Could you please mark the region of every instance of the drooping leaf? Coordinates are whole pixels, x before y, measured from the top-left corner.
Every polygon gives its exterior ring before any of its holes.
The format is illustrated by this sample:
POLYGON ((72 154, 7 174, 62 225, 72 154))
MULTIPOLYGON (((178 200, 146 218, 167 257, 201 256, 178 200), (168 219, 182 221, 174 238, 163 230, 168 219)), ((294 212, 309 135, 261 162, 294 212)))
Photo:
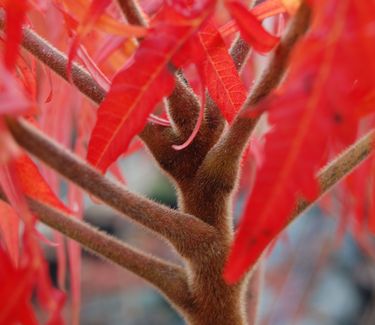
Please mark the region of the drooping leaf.
POLYGON ((267 0, 260 3, 254 7, 251 11, 256 17, 257 19, 262 20, 266 18, 286 11, 286 9, 281 0, 267 0))
POLYGON ((70 213, 70 211, 58 198, 53 192, 46 182, 33 161, 25 154, 23 154, 14 161, 15 168, 21 189, 26 195, 32 198, 42 202, 51 206, 64 212, 70 213))
POLYGON ((248 8, 239 2, 235 1, 227 1, 226 6, 238 26, 242 36, 255 50, 259 52, 264 53, 271 51, 277 44, 279 42, 279 38, 274 36, 269 33, 262 27, 261 23, 250 10, 246 9, 248 8))
POLYGON ((195 33, 209 13, 204 11, 199 19, 188 19, 175 12, 172 7, 165 5, 154 20, 152 24, 152 28, 141 44, 134 56, 128 63, 114 78, 109 93, 99 108, 97 121, 90 140, 88 151, 88 160, 95 166, 103 171, 125 151, 131 139, 143 129, 149 115, 153 110, 156 104, 171 93, 174 87, 174 77, 170 70, 173 57, 195 33))
POLYGON ((76 29, 77 27, 84 33, 95 27, 105 33, 130 37, 132 36, 137 37, 145 36, 146 29, 140 26, 129 25, 129 24, 122 22, 105 13, 105 8, 109 5, 108 0, 95 0, 94 2, 90 2, 90 6, 86 5, 89 3, 85 0, 67 0, 59 1, 55 0, 57 7, 61 10, 64 15, 64 17, 68 23, 70 28, 76 29), (81 25, 78 27, 79 23, 80 21, 81 25), (63 5, 60 5, 62 1, 63 5))
POLYGON ((18 265, 19 257, 19 229, 20 221, 18 216, 12 208, 6 203, 0 200, 0 237, 3 239, 5 246, 14 265, 18 265))
POLYGON ((6 21, 5 30, 6 40, 6 44, 4 54, 4 62, 7 69, 13 70, 18 56, 18 51, 22 37, 22 26, 25 20, 28 7, 28 0, 7 0, 5 3, 6 21))
POLYGON ((246 98, 246 90, 240 78, 233 61, 229 54, 224 42, 219 32, 213 22, 208 22, 205 26, 199 33, 200 41, 205 52, 205 60, 203 63, 203 67, 208 91, 212 98, 218 106, 226 119, 230 122, 241 107, 246 98))
POLYGON ((27 324, 34 325, 38 323, 34 313, 30 305, 34 275, 35 275, 35 270, 26 267, 16 268, 11 261, 0 245, 0 285, 2 289, 0 292, 0 300, 2 303, 0 317, 0 324, 14 324, 27 322, 27 324))
POLYGON ((72 66, 72 62, 76 55, 78 49, 81 42, 81 38, 85 36, 93 27, 96 22, 99 18, 104 12, 111 2, 111 0, 93 0, 87 12, 82 21, 78 26, 76 35, 73 39, 70 49, 68 57, 67 73, 69 77, 70 75, 72 66))
POLYGON ((25 113, 32 108, 32 106, 20 84, 19 80, 13 75, 0 63, 0 104, 0 115, 8 114, 13 115, 18 115, 22 113, 25 113))
POLYGON ((62 291, 54 287, 51 280, 47 262, 44 257, 41 249, 37 242, 32 229, 26 227, 23 236, 23 240, 24 268, 31 272, 33 276, 31 285, 32 293, 36 295, 35 303, 37 303, 42 311, 47 315, 45 325, 64 325, 63 314, 63 309, 66 298, 66 294, 62 291))
POLYGON ((110 82, 106 75, 104 74, 94 61, 86 50, 84 46, 80 45, 79 46, 77 50, 77 54, 80 59, 83 63, 85 67, 89 72, 93 78, 103 89, 107 91, 110 87, 110 82))
MULTIPOLYGON (((67 70, 69 76, 72 66, 72 62, 76 55, 82 38, 86 36, 88 32, 92 29, 102 16, 105 20, 101 22, 102 26, 109 26, 111 29, 116 30, 116 26, 118 27, 118 23, 114 28, 113 25, 113 20, 109 19, 110 18, 105 19, 103 15, 107 7, 111 4, 112 0, 93 0, 91 4, 80 25, 78 26, 76 35, 73 40, 69 53, 67 70)), ((122 30, 125 35, 129 37, 136 36, 143 36, 145 33, 145 29, 141 27, 128 25, 127 28, 123 27, 122 26, 122 30)))
POLYGON ((45 312, 46 311, 48 314, 48 319, 45 325, 63 325, 64 323, 62 310, 64 306, 66 299, 66 294, 53 286, 49 273, 48 264, 44 258, 40 249, 35 244, 33 255, 34 261, 38 263, 37 275, 35 284, 37 297, 39 303, 45 312))

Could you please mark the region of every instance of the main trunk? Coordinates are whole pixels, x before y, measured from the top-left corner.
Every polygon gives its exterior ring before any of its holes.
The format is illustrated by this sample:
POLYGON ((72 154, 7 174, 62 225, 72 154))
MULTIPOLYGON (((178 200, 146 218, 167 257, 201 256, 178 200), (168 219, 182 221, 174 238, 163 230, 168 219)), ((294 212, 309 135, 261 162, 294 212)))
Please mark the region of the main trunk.
POLYGON ((194 325, 247 325, 245 309, 245 302, 246 298, 245 294, 246 284, 245 280, 235 285, 228 285, 223 279, 222 272, 229 246, 225 245, 220 241, 216 241, 202 247, 197 247, 195 256, 199 257, 190 262, 188 267, 189 273, 189 285, 191 289, 192 305, 185 316, 189 324, 194 325))

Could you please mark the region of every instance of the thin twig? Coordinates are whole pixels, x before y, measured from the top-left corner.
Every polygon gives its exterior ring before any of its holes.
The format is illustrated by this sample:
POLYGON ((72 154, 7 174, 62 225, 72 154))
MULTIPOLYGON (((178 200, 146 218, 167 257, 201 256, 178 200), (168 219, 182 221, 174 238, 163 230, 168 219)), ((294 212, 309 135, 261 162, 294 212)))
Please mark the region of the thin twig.
MULTIPOLYGON (((27 198, 27 202, 32 213, 42 222, 80 244, 87 249, 104 258, 134 273, 162 291, 172 302, 178 305, 186 305, 189 299, 189 291, 185 271, 180 267, 150 255, 146 254, 95 228, 89 224, 32 198, 27 198)), ((0 200, 7 200, 0 188, 0 200)))
POLYGON ((304 200, 300 200, 290 220, 292 220, 296 218, 307 209, 336 184, 347 175, 371 154, 373 153, 375 136, 375 130, 372 130, 347 149, 334 159, 318 173, 317 178, 320 188, 319 194, 313 202, 308 202, 304 200))
POLYGON ((136 222, 169 240, 176 248, 179 252, 184 254, 195 246, 211 237, 212 229, 201 221, 193 216, 174 210, 128 191, 121 185, 107 179, 100 173, 77 156, 49 138, 25 120, 16 120, 8 118, 7 123, 10 130, 16 141, 25 149, 71 181, 75 183, 89 193, 136 222))
POLYGON ((146 26, 147 26, 147 22, 144 14, 140 7, 139 3, 135 0, 118 0, 118 2, 128 22, 133 25, 146 26))
POLYGON ((250 48, 248 42, 244 41, 239 35, 233 43, 230 50, 230 54, 235 64, 236 68, 239 72, 241 71, 248 58, 250 52, 250 48))

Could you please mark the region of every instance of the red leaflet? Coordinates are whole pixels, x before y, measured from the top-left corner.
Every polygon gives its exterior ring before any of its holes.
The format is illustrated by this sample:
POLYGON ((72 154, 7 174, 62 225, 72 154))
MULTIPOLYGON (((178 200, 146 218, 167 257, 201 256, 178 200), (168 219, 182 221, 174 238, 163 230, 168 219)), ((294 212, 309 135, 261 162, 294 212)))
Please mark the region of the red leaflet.
MULTIPOLYGON (((163 97, 168 95, 172 92, 174 85, 174 80, 172 75, 168 71, 166 66, 169 58, 165 57, 155 49, 153 54, 151 51, 158 42, 163 42, 158 34, 154 39, 152 33, 143 42, 134 59, 130 66, 119 72, 113 80, 110 91, 98 110, 98 118, 89 142, 88 153, 88 160, 94 165, 104 172, 111 163, 112 163, 125 151, 132 138, 143 129, 149 114, 153 111, 154 107, 163 97)), ((171 51, 179 38, 169 40, 166 51, 171 51)))
POLYGON ((315 175, 318 169, 325 163, 327 154, 331 144, 343 143, 348 144, 354 141, 358 123, 358 113, 361 109, 364 94, 371 92, 375 83, 375 65, 369 61, 364 65, 355 58, 369 57, 373 52, 374 37, 369 30, 371 25, 370 8, 366 11, 362 5, 352 1, 334 1, 328 6, 321 3, 316 4, 313 28, 308 38, 301 42, 292 56, 290 74, 284 86, 279 93, 260 104, 269 109, 269 121, 273 130, 266 136, 265 161, 258 172, 253 191, 246 205, 243 218, 224 274, 228 282, 236 282, 250 265, 254 264, 267 246, 285 227, 296 203, 297 197, 302 196, 308 200, 315 199, 318 190, 315 175), (337 20, 332 20, 333 9, 337 20))
MULTIPOLYGON (((35 263, 38 263, 39 266, 35 278, 35 284, 38 301, 43 310, 47 312, 49 316, 46 325, 63 325, 64 323, 62 315, 62 309, 64 305, 66 299, 66 295, 61 291, 53 287, 53 285, 49 275, 48 263, 46 262, 40 249, 37 245, 34 245, 34 251, 30 252, 35 263)), ((30 238, 29 241, 33 239, 30 238)))
POLYGON ((18 51, 19 47, 22 37, 22 26, 26 17, 26 13, 28 8, 28 4, 27 0, 7 0, 5 4, 6 20, 5 32, 6 36, 6 43, 4 57, 4 61, 5 65, 9 70, 13 70, 18 56, 18 51))
POLYGON ((68 77, 71 74, 72 62, 75 57, 81 41, 81 38, 85 36, 90 30, 111 2, 111 0, 95 0, 91 2, 90 7, 81 24, 78 28, 77 33, 73 40, 72 44, 70 48, 68 59, 67 71, 68 77))
MULTIPOLYGON (((83 19, 82 23, 78 27, 76 36, 73 40, 70 50, 67 70, 69 76, 71 68, 72 61, 75 57, 80 44, 82 39, 94 26, 105 11, 107 7, 111 4, 112 0, 93 0, 86 14, 83 19)), ((139 26, 125 25, 116 24, 113 26, 110 24, 114 21, 108 16, 104 16, 100 22, 104 28, 107 27, 111 28, 115 30, 118 29, 118 33, 120 32, 119 27, 121 27, 121 32, 124 36, 133 37, 131 36, 137 37, 145 35, 145 29, 139 26)), ((66 16, 69 15, 65 12, 66 16)))
POLYGON ((174 87, 174 78, 169 70, 173 57, 186 42, 193 36, 207 14, 205 11, 200 19, 189 20, 175 12, 169 6, 164 6, 155 19, 152 28, 141 44, 131 61, 114 77, 110 91, 98 110, 98 118, 89 143, 88 154, 88 160, 95 166, 104 171, 125 151, 131 139, 143 129, 149 115, 153 110, 156 104, 171 93, 174 87), (180 22, 175 18, 179 16, 180 22))
POLYGON ((207 12, 216 0, 164 0, 173 10, 180 17, 177 19, 181 20, 182 16, 188 19, 192 19, 201 17, 203 12, 207 12))
POLYGON ((206 59, 203 64, 207 88, 212 98, 218 106, 226 119, 230 122, 241 107, 246 98, 246 90, 240 78, 232 59, 229 54, 224 42, 219 32, 213 23, 214 22, 209 22, 199 33, 200 41, 204 50, 206 59))
POLYGON ((243 38, 257 51, 264 53, 271 51, 277 44, 279 40, 279 38, 272 35, 265 30, 262 26, 260 21, 242 4, 238 2, 234 1, 229 1, 225 3, 231 15, 236 22, 243 38))
POLYGON ((18 266, 19 254, 19 217, 11 207, 6 203, 0 200, 0 233, 13 264, 18 266))
POLYGON ((62 211, 70 213, 70 211, 57 197, 45 181, 34 162, 25 154, 16 159, 14 163, 18 181, 22 191, 27 195, 37 200, 52 206, 53 207, 62 211))
POLYGON ((0 63, 0 103, 1 101, 0 110, 0 115, 6 114, 10 114, 14 115, 24 113, 31 108, 30 102, 26 97, 22 89, 18 80, 0 63))
POLYGON ((79 45, 77 49, 77 54, 80 59, 85 67, 89 72, 93 78, 104 90, 108 91, 108 90, 110 86, 110 82, 106 75, 104 74, 95 62, 91 57, 84 46, 83 45, 79 45))
POLYGON ((31 268, 25 267, 19 268, 15 268, 9 258, 0 245, 0 299, 1 303, 0 324, 27 324, 34 325, 38 324, 35 315, 32 310, 30 304, 32 292, 33 280, 36 272, 31 268))
POLYGON ((290 90, 272 104, 269 119, 273 129, 266 135, 265 160, 257 174, 253 190, 245 208, 242 222, 236 235, 236 239, 227 266, 225 276, 228 282, 232 283, 238 280, 251 264, 255 263, 266 247, 285 226, 292 211, 298 195, 302 194, 312 199, 316 194, 318 189, 314 176, 324 153, 324 149, 327 144, 327 136, 331 130, 330 126, 325 123, 324 111, 317 107, 323 107, 320 96, 313 100, 305 107, 305 100, 308 95, 298 95, 311 89, 305 88, 304 81, 300 81, 300 86, 290 90), (319 128, 319 132, 310 132, 319 128))
POLYGON ((286 9, 281 0, 269 0, 262 2, 254 7, 251 11, 252 14, 256 16, 257 19, 262 20, 266 18, 286 11, 286 9))
POLYGON ((38 102, 37 101, 37 75, 35 69, 35 59, 32 59, 30 66, 23 57, 20 55, 16 63, 17 67, 18 77, 18 81, 24 90, 24 94, 34 103, 38 102))

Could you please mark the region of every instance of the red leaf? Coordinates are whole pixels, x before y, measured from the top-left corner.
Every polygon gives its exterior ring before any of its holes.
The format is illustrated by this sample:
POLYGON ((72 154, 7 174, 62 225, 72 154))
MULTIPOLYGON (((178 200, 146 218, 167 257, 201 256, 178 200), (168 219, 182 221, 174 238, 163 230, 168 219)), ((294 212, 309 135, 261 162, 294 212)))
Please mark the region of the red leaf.
POLYGON ((6 43, 4 57, 4 61, 5 65, 9 70, 13 70, 18 56, 18 51, 19 47, 22 37, 22 26, 25 20, 28 7, 28 4, 27 0, 7 0, 5 4, 6 20, 5 29, 6 39, 6 43))
MULTIPOLYGON (((75 57, 80 44, 82 38, 86 36, 89 31, 93 28, 95 24, 99 23, 104 27, 108 27, 112 29, 117 30, 121 29, 121 34, 125 36, 132 37, 132 36, 137 37, 145 35, 145 28, 138 26, 120 24, 112 26, 111 24, 113 20, 108 16, 103 16, 102 21, 99 21, 108 6, 111 4, 112 0, 93 0, 86 14, 83 19, 82 23, 78 26, 77 33, 72 43, 69 54, 68 59, 67 73, 70 76, 71 69, 72 65, 72 61, 75 57)), ((65 12, 65 16, 69 19, 69 15, 65 12)))
POLYGON ((105 90, 106 90, 107 92, 110 87, 110 82, 106 75, 104 74, 91 57, 84 46, 80 44, 77 50, 77 54, 80 59, 85 67, 91 75, 96 82, 105 90))
POLYGON ((63 204, 53 192, 40 173, 37 166, 35 164, 27 155, 22 155, 15 160, 14 163, 16 169, 17 177, 21 189, 26 195, 51 206, 64 212, 71 213, 69 209, 63 204))
POLYGON ((286 9, 281 0, 268 0, 262 2, 254 7, 251 11, 252 14, 256 16, 257 19, 262 20, 266 18, 280 13, 285 13, 286 9))
POLYGON ((27 112, 31 107, 30 101, 26 97, 23 90, 20 86, 20 84, 16 78, 0 63, 0 103, 1 101, 0 110, 0 115, 7 114, 16 115, 27 112))
POLYGON ((81 42, 81 38, 85 36, 92 28, 101 15, 103 14, 105 10, 111 2, 111 0, 93 0, 89 8, 87 13, 84 18, 82 23, 79 25, 76 36, 74 38, 72 44, 70 48, 68 59, 67 72, 69 77, 71 73, 72 63, 76 55, 78 49, 81 42))
POLYGON ((271 51, 277 44, 279 40, 279 38, 272 35, 265 30, 262 26, 259 20, 242 4, 238 2, 234 1, 227 1, 226 5, 231 15, 236 22, 243 38, 257 51, 264 53, 271 51))
POLYGON ((297 199, 301 195, 309 200, 315 199, 318 190, 315 175, 326 159, 327 151, 339 148, 329 145, 340 143, 348 144, 354 141, 359 120, 358 115, 362 102, 363 94, 371 92, 375 83, 375 64, 362 65, 356 58, 368 58, 373 54, 374 35, 368 30, 373 23, 370 7, 365 10, 361 3, 350 1, 335 1, 329 6, 317 1, 313 27, 309 37, 299 44, 291 59, 290 74, 283 88, 276 94, 260 105, 269 109, 269 121, 273 129, 266 137, 265 154, 265 161, 258 173, 254 188, 246 205, 242 222, 239 229, 226 267, 225 276, 228 282, 236 282, 250 265, 254 264, 268 245, 286 226, 297 199), (336 18, 332 20, 333 11, 336 18))
POLYGON ((177 15, 190 19, 198 18, 202 16, 202 13, 209 11, 211 7, 215 4, 216 0, 166 0, 166 2, 177 15))
POLYGON ((98 110, 98 118, 89 143, 88 154, 88 160, 95 166, 104 171, 125 151, 131 139, 143 129, 149 115, 153 110, 156 104, 171 93, 174 87, 174 78, 169 70, 173 57, 180 49, 195 33, 207 15, 202 15, 201 19, 188 20, 182 17, 178 25, 176 22, 179 15, 168 6, 164 6, 162 10, 154 20, 153 27, 143 41, 132 60, 114 77, 110 91, 98 110))
POLYGON ((35 274, 34 270, 26 267, 16 268, 12 264, 7 254, 3 251, 0 245, 0 299, 1 303, 0 324, 16 324, 20 323, 24 324, 27 317, 27 324, 36 325, 37 321, 35 316, 29 304, 30 302, 32 292, 33 280, 35 274))
POLYGON ((37 271, 36 286, 36 290, 38 301, 43 309, 48 312, 49 316, 46 325, 60 325, 64 324, 62 316, 62 309, 64 305, 66 299, 66 295, 64 293, 53 287, 52 282, 49 275, 48 264, 44 259, 40 249, 36 249, 34 253, 34 258, 38 259, 39 267, 37 271))
POLYGON ((0 200, 0 230, 1 236, 8 251, 14 265, 18 265, 19 255, 19 227, 20 221, 18 216, 15 212, 10 205, 0 200))
POLYGON ((301 86, 291 92, 290 96, 285 95, 277 100, 277 104, 272 105, 270 112, 270 123, 273 127, 270 133, 266 135, 265 160, 257 174, 253 190, 245 208, 244 215, 229 258, 225 275, 228 282, 236 282, 251 264, 256 262, 260 255, 268 245, 285 226, 292 211, 298 195, 302 193, 310 198, 314 197, 318 189, 314 177, 327 144, 327 134, 332 129, 322 122, 324 111, 315 109, 323 103, 311 102, 304 111, 305 98, 297 95, 305 89, 302 81, 301 86), (312 129, 319 129, 319 132, 311 133, 312 129), (293 98, 293 107, 289 106, 293 98))
POLYGON ((230 122, 241 107, 246 98, 246 90, 240 78, 233 61, 229 54, 224 42, 219 32, 213 23, 209 22, 199 33, 201 43, 206 55, 206 59, 203 64, 204 66, 205 77, 208 90, 212 98, 218 106, 226 119, 230 122))

